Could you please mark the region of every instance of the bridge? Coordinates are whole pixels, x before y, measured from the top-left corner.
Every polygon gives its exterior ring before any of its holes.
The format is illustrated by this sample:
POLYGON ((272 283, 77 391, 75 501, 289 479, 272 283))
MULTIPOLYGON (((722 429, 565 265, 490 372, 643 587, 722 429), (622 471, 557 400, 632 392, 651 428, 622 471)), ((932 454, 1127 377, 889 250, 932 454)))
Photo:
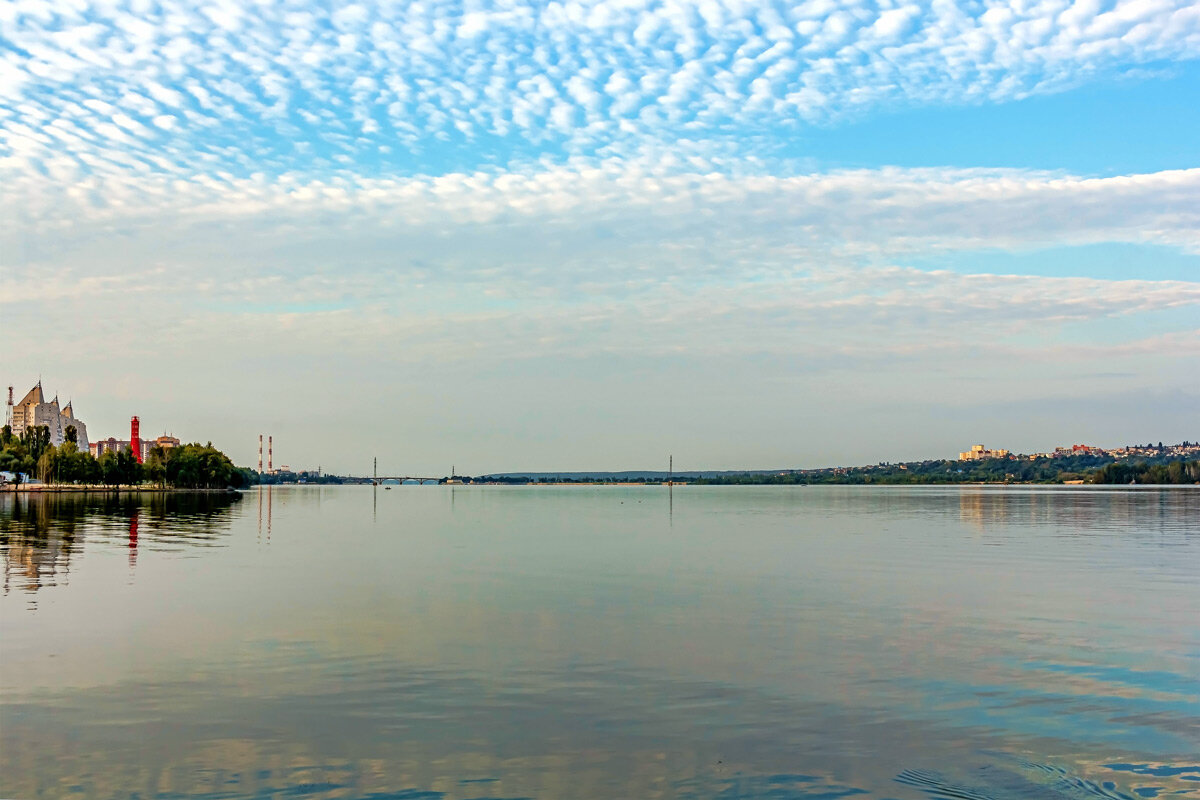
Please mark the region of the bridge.
POLYGON ((350 479, 353 483, 372 485, 380 485, 386 482, 416 482, 422 485, 429 483, 436 484, 446 479, 442 477, 416 476, 398 476, 355 477, 350 479))
POLYGON ((354 483, 376 485, 380 485, 386 482, 393 481, 401 483, 416 482, 421 485, 428 483, 437 484, 445 480, 455 480, 455 470, 452 466, 450 478, 410 475, 378 476, 378 460, 376 456, 373 460, 373 477, 353 478, 354 483))

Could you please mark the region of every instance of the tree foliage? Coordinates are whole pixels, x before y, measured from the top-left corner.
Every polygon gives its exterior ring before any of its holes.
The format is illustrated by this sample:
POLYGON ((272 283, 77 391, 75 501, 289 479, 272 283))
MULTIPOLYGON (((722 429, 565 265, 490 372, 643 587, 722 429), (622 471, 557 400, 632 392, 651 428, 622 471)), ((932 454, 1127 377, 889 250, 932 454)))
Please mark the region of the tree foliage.
POLYGON ((236 467, 226 455, 211 445, 195 443, 176 448, 153 448, 144 464, 140 464, 129 447, 117 452, 107 451, 98 459, 78 449, 77 443, 68 439, 58 446, 50 444, 49 428, 42 426, 32 427, 19 437, 14 436, 7 425, 0 433, 0 470, 15 473, 19 483, 21 475, 36 475, 39 480, 53 484, 103 484, 111 487, 140 485, 150 483, 163 487, 200 489, 240 488, 252 482, 253 472, 236 467))
POLYGON ((31 426, 26 428, 21 435, 20 440, 29 455, 35 463, 39 460, 46 449, 51 446, 51 438, 49 426, 31 426))
POLYGON ((1126 462, 1109 464, 1095 472, 1092 477, 1092 482, 1099 484, 1189 484, 1200 483, 1200 460, 1190 461, 1177 460, 1162 464, 1148 464, 1144 462, 1130 463, 1126 462))
POLYGON ((694 484, 813 484, 902 485, 975 483, 1062 483, 1066 481, 1085 481, 1105 483, 1194 483, 1197 479, 1184 461, 1164 456, 1158 463, 1134 465, 1103 454, 1081 454, 1063 457, 988 459, 974 461, 938 460, 897 464, 882 464, 863 467, 789 471, 778 473, 747 473, 692 479, 694 484))
POLYGON ((165 451, 164 472, 164 480, 169 486, 192 488, 219 488, 232 487, 239 488, 245 485, 245 476, 226 455, 210 445, 191 444, 165 451))

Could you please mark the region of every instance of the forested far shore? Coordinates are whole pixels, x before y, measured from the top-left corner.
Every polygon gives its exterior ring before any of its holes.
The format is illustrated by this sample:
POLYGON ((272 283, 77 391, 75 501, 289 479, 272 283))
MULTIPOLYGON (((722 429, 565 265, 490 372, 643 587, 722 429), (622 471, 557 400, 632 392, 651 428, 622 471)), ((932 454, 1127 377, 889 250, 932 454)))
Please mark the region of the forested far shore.
POLYGON ((42 482, 51 486, 72 485, 136 486, 147 485, 165 488, 208 489, 240 488, 256 482, 254 471, 236 467, 226 455, 211 444, 193 443, 171 448, 152 447, 144 463, 139 463, 131 448, 104 452, 99 458, 79 449, 75 427, 68 426, 63 444, 52 445, 49 428, 45 426, 32 426, 17 437, 6 424, 0 431, 0 471, 13 473, 19 486, 23 475, 32 475, 42 482))
POLYGON ((1157 464, 1117 462, 1105 466, 1092 473, 1091 482, 1099 484, 1189 484, 1200 483, 1200 460, 1187 461, 1178 460, 1157 464))
POLYGON ((973 461, 942 460, 875 465, 862 467, 788 471, 770 474, 739 474, 693 479, 690 483, 705 485, 755 484, 924 485, 975 483, 1021 483, 1044 484, 1081 483, 1102 484, 1200 484, 1200 460, 1163 458, 1118 461, 1109 455, 1085 455, 1028 459, 1002 458, 973 461))
MULTIPOLYGON (((1169 453, 1120 459, 1108 454, 1092 452, 1075 455, 1032 458, 1015 457, 968 460, 933 460, 848 467, 712 474, 675 473, 675 481, 698 485, 787 485, 810 484, 862 485, 924 485, 989 483, 1062 484, 1200 484, 1200 461, 1169 453)), ((63 444, 53 446, 47 426, 32 426, 17 437, 7 425, 0 429, 0 471, 14 474, 18 485, 29 475, 50 486, 117 486, 193 489, 241 488, 257 484, 297 482, 324 483, 359 482, 366 479, 307 473, 260 474, 250 469, 238 467, 212 444, 193 443, 171 448, 151 447, 143 464, 138 462, 131 449, 104 452, 98 459, 78 448, 76 430, 68 425, 63 444)), ((599 477, 581 473, 554 477, 512 474, 442 478, 440 482, 529 484, 538 483, 660 483, 669 477, 661 473, 636 478, 637 472, 599 477)))

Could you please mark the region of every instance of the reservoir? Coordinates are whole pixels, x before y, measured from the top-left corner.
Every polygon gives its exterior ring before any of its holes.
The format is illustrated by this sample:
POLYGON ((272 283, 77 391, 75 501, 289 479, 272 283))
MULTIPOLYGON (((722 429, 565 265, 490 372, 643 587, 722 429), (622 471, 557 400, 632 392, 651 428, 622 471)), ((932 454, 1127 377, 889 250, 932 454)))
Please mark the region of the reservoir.
POLYGON ((222 495, 0 495, 0 550, 5 568, 0 618, 0 798, 475 800, 648 798, 959 800, 1200 798, 1200 491, 1189 487, 664 487, 294 486, 222 495))

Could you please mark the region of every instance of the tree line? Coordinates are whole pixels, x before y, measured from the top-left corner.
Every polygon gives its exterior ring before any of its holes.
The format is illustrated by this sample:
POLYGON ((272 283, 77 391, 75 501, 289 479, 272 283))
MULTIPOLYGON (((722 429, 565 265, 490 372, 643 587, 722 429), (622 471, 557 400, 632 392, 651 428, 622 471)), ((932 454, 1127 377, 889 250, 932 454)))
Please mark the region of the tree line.
POLYGON ((229 458, 210 444, 193 443, 174 448, 152 447, 144 462, 140 464, 129 446, 119 451, 107 451, 97 458, 79 448, 76 428, 69 426, 64 433, 64 443, 52 445, 48 426, 30 426, 19 436, 14 435, 10 426, 6 425, 0 431, 0 470, 15 473, 18 484, 24 475, 33 475, 47 484, 74 484, 118 486, 134 486, 149 484, 160 487, 202 489, 240 488, 254 482, 254 472, 235 466, 229 458))
POLYGON ((1200 460, 1188 461, 1178 460, 1167 463, 1149 464, 1142 462, 1133 463, 1123 462, 1113 463, 1099 469, 1092 475, 1092 482, 1099 484, 1189 484, 1200 483, 1200 460))
POLYGON ((1164 457, 1134 464, 1117 460, 1106 454, 1081 454, 1072 456, 1029 459, 985 459, 976 461, 936 460, 835 469, 795 470, 772 474, 747 473, 698 478, 689 482, 696 484, 793 484, 910 485, 976 483, 1041 483, 1052 484, 1073 481, 1101 483, 1194 483, 1200 480, 1192 462, 1164 457))

